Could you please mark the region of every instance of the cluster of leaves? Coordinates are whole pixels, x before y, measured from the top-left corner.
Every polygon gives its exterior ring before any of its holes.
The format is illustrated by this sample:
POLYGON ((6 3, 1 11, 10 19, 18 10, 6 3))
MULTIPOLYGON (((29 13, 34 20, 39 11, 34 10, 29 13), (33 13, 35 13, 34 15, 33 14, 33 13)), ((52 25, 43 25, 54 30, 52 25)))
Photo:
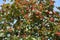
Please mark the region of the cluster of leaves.
MULTIPOLYGON (((60 26, 58 27, 57 27, 60 23, 60 19, 59 12, 57 12, 53 11, 54 5, 54 1, 50 0, 14 0, 14 2, 12 3, 14 4, 11 4, 7 3, 9 4, 4 4, 2 5, 2 9, 0 11, 0 39, 2 40, 3 39, 7 39, 7 40, 11 39, 14 40, 18 40, 22 38, 24 39, 22 40, 36 40, 34 39, 39 40, 41 39, 42 40, 48 39, 53 40, 55 37, 54 33, 55 35, 56 31, 60 30, 58 29, 60 26)), ((3 0, 5 1, 7 0, 3 0)), ((13 1, 13 0, 10 0, 12 1, 13 1)))

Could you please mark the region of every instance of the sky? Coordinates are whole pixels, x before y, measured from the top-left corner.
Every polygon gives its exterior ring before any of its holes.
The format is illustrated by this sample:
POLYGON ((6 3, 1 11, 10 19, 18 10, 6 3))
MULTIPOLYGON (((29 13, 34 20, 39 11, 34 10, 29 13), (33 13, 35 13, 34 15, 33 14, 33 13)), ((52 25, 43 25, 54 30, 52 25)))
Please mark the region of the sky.
MULTIPOLYGON (((53 5, 55 5, 54 9, 55 11, 59 11, 56 7, 60 6, 60 0, 55 0, 55 4, 53 5)), ((4 3, 3 0, 0 0, 0 5, 4 3)), ((6 4, 7 3, 10 3, 9 0, 7 0, 6 4)))
POLYGON ((60 11, 55 7, 60 7, 60 0, 55 0, 55 4, 53 5, 55 5, 54 10, 56 11, 60 11))

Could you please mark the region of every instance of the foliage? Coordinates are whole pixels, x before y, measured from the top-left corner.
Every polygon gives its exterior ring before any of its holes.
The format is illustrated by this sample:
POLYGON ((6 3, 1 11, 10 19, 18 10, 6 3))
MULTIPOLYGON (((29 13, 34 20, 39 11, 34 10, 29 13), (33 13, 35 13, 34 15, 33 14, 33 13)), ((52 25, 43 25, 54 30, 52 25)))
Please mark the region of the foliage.
MULTIPOLYGON (((9 4, 8 2, 8 4, 4 4, 1 6, 2 8, 0 11, 0 39, 3 40, 1 39, 12 40, 20 40, 18 39, 23 40, 45 40, 50 39, 51 40, 55 40, 56 36, 55 38, 55 33, 58 32, 58 31, 60 27, 59 24, 60 26, 60 17, 59 12, 57 12, 53 11, 55 1, 51 0, 12 0, 9 2, 13 2, 13 4, 9 4)), ((4 0, 5 2, 7 1, 5 0, 4 0)))

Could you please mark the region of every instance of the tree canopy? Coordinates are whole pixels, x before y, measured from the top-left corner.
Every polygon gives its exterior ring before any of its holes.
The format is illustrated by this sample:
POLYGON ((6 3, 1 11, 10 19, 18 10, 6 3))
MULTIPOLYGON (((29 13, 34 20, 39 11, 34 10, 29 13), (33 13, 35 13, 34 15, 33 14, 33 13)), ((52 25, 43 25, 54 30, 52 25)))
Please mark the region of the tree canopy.
MULTIPOLYGON (((46 39, 55 40, 56 38, 55 33, 60 31, 60 17, 59 12, 53 10, 55 1, 53 0, 13 0, 9 1, 14 3, 11 4, 9 3, 1 5, 0 16, 0 39, 2 40, 3 39, 7 40, 5 39, 10 40, 20 40, 18 39, 27 40, 48 40, 46 39)), ((6 2, 6 0, 2 0, 5 2, 6 2)), ((59 7, 58 8, 59 10, 59 7)))

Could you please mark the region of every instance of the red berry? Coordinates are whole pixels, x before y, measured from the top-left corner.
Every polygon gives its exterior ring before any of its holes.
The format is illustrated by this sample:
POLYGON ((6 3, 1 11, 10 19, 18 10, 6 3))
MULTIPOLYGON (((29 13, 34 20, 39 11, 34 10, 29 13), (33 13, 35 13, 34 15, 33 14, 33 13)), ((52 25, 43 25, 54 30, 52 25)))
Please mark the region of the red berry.
POLYGON ((54 22, 54 18, 52 16, 50 19, 51 22, 54 22))
POLYGON ((31 9, 34 10, 35 9, 32 5, 31 9))
POLYGON ((58 32, 54 33, 58 36, 60 36, 60 32, 58 32))
POLYGON ((39 15, 39 12, 34 13, 37 15, 39 15))

